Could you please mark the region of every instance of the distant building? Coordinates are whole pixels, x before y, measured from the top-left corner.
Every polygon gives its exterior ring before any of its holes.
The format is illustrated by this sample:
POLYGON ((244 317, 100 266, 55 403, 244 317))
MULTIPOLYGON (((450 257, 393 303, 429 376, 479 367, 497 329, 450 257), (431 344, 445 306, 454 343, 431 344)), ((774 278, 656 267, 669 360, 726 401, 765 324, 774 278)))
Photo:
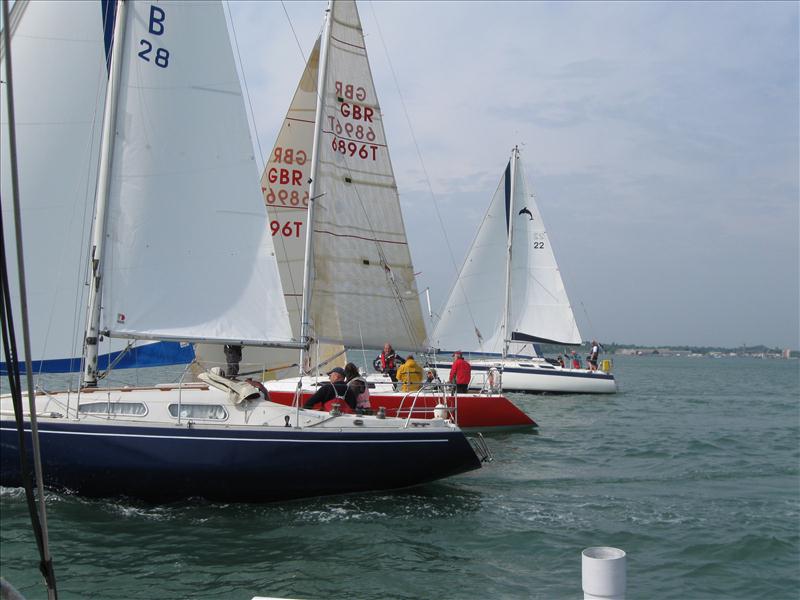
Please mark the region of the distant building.
POLYGON ((785 349, 784 348, 781 355, 783 359, 790 359, 791 357, 791 350, 788 348, 785 349))

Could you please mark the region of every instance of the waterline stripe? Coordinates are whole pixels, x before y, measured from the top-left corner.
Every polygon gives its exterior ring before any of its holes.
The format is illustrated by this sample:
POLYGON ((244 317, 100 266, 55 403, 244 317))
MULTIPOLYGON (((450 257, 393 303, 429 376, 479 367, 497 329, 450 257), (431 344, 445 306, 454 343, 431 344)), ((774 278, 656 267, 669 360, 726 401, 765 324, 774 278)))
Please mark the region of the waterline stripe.
MULTIPOLYGON (((332 440, 314 439, 308 440, 271 438, 227 438, 219 437, 154 435, 84 432, 52 431, 39 429, 39 434, 73 435, 90 436, 123 437, 141 438, 198 440, 213 441, 231 441, 264 442, 309 443, 448 443, 447 439, 390 440, 332 440)), ((15 428, 1 427, 0 431, 16 431, 15 428)), ((30 429, 24 430, 29 433, 30 429)))

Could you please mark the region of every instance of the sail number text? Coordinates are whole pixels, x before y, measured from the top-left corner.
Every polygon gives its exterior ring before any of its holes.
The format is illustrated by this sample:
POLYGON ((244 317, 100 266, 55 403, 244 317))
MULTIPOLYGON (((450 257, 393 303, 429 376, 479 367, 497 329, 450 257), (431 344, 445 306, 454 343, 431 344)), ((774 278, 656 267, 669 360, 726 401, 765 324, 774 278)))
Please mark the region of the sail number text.
POLYGON ((378 146, 374 144, 365 144, 347 140, 334 136, 332 142, 332 149, 336 152, 353 157, 357 156, 362 159, 367 159, 376 160, 378 146))
POLYGON ((295 190, 289 191, 285 189, 278 189, 277 193, 272 187, 262 188, 262 192, 265 192, 266 203, 272 205, 290 206, 293 207, 308 207, 308 190, 305 190, 301 195, 299 191, 295 190))
MULTIPOLYGON (((265 195, 265 200, 268 205, 274 205, 290 207, 307 207, 309 196, 308 189, 305 185, 303 169, 294 166, 303 167, 308 161, 308 154, 303 150, 298 150, 293 148, 277 146, 274 150, 266 174, 267 180, 270 186, 261 188, 265 195), (291 168, 275 165, 291 165, 291 168), (284 189, 286 187, 298 189, 284 189)), ((273 225, 273 236, 276 231, 273 225)))
POLYGON ((347 156, 364 160, 376 161, 379 145, 373 143, 376 139, 376 133, 372 126, 376 112, 374 107, 364 104, 367 100, 367 91, 364 87, 341 81, 335 81, 335 92, 339 105, 336 114, 327 116, 328 133, 332 134, 331 149, 335 152, 347 156))
POLYGON ((336 135, 346 134, 347 137, 359 140, 365 140, 372 142, 376 138, 374 130, 371 126, 365 126, 361 124, 355 125, 350 122, 345 122, 344 125, 335 116, 328 116, 330 130, 336 135))
POLYGON ((299 238, 302 224, 302 221, 293 221, 281 222, 273 219, 270 224, 273 237, 277 235, 284 237, 294 237, 299 238))
MULTIPOLYGON (((170 54, 168 50, 162 47, 155 47, 151 41, 143 38, 138 43, 143 49, 138 52, 138 56, 143 60, 147 62, 154 62, 155 65, 161 68, 168 68, 170 54)), ((150 13, 148 31, 151 35, 158 36, 162 36, 165 30, 166 12, 161 8, 154 5, 150 5, 150 13)))

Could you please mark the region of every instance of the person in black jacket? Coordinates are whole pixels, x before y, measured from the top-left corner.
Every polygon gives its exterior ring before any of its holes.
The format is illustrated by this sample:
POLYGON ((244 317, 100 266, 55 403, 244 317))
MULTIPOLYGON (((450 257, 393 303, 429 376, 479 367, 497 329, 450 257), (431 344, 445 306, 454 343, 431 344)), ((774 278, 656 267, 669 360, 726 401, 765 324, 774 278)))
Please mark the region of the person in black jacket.
POLYGON ((357 406, 356 397, 352 388, 348 387, 345 381, 345 371, 340 367, 336 367, 327 373, 331 382, 320 385, 316 392, 306 401, 303 407, 307 409, 320 405, 320 410, 324 410, 326 402, 339 398, 342 410, 345 412, 354 412, 357 406), (345 404, 351 410, 349 411, 345 408, 345 404))
POLYGON ((383 352, 376 357, 373 362, 373 366, 375 370, 381 373, 388 374, 393 383, 397 381, 396 374, 398 367, 404 363, 404 359, 398 356, 390 344, 386 343, 384 346, 383 352))

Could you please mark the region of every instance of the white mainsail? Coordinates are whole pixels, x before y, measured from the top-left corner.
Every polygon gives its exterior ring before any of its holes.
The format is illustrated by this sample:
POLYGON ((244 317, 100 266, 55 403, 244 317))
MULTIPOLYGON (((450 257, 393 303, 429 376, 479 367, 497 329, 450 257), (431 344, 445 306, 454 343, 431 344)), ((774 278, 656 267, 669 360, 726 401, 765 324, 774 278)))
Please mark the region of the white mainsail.
POLYGON ((452 351, 459 349, 470 352, 502 355, 506 339, 514 340, 509 349, 509 353, 536 356, 531 343, 544 342, 579 344, 581 339, 543 220, 532 194, 528 193, 526 178, 515 150, 512 160, 507 166, 474 241, 430 339, 430 344, 435 348, 452 351), (508 307, 505 300, 506 273, 509 257, 508 247, 509 233, 511 237, 509 295, 508 307), (506 310, 508 314, 508 335, 503 331, 503 320, 506 310))
POLYGON ((312 339, 323 342, 340 343, 349 347, 381 347, 390 340, 396 348, 421 348, 425 337, 425 329, 393 171, 386 141, 381 112, 369 64, 359 15, 354 0, 332 2, 330 16, 330 35, 325 73, 324 94, 320 99, 322 113, 313 217, 313 252, 310 283, 309 332, 312 339))
MULTIPOLYGON (((10 26, 15 86, 16 130, 23 236, 31 336, 30 357, 36 372, 75 372, 81 369, 87 298, 86 269, 99 157, 104 98, 108 81, 107 58, 111 43, 110 33, 115 13, 114 2, 57 2, 18 0, 11 8, 10 26)), ((172 342, 140 342, 106 338, 101 345, 101 364, 104 368, 113 360, 116 368, 182 363, 192 359, 191 349, 172 342), (134 350, 115 356, 132 345, 134 350)), ((2 142, 0 149, 0 180, 3 199, 11 199, 10 157, 5 93, 0 95, 2 142)), ((12 299, 18 295, 15 247, 7 246, 12 299)), ((3 222, 7 240, 14 229, 11 202, 4 202, 3 222)), ((0 47, 0 59, 4 62, 4 48, 0 47)))
POLYGON ((581 338, 569 299, 556 261, 551 242, 533 194, 529 194, 522 164, 517 156, 516 161, 515 210, 512 216, 514 224, 510 310, 511 318, 509 329, 512 340, 523 342, 570 344, 581 344, 581 338))
POLYGON ((114 49, 123 52, 106 229, 101 329, 113 336, 153 339, 243 341, 250 343, 281 343, 292 339, 273 250, 257 185, 257 174, 239 82, 220 3, 178 1, 129 4, 124 41, 114 49))

